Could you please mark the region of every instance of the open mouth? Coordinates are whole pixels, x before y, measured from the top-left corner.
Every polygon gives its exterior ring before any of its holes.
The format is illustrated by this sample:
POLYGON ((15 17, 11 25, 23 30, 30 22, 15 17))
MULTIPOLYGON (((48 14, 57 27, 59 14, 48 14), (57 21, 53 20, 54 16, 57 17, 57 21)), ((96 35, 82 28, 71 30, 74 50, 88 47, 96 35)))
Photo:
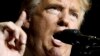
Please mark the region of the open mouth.
POLYGON ((53 37, 56 39, 57 39, 63 42, 69 44, 73 44, 71 43, 75 40, 74 36, 75 38, 79 32, 78 30, 74 29, 68 29, 58 32, 54 33, 53 37))

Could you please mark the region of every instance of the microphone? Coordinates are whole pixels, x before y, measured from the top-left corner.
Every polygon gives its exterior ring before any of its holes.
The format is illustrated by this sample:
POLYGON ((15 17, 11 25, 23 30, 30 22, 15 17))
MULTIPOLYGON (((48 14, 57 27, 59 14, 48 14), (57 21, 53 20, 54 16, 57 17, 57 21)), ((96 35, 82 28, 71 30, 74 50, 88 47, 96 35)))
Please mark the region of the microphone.
POLYGON ((88 35, 90 36, 82 34, 79 30, 75 29, 66 29, 68 30, 64 30, 60 32, 58 32, 54 34, 54 38, 58 39, 65 43, 73 45, 72 46, 71 56, 85 56, 83 55, 88 56, 95 56, 96 55, 97 56, 97 54, 100 56, 99 51, 100 53, 100 38, 98 38, 95 36, 88 35))

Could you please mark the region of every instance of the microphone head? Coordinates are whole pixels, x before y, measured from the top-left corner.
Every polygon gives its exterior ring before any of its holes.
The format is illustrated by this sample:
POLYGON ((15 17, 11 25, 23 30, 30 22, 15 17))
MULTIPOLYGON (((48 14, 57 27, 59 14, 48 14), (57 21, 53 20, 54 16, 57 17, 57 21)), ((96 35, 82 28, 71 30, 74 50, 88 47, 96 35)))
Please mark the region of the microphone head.
POLYGON ((60 40, 65 43, 69 44, 73 44, 72 43, 75 39, 77 37, 82 33, 78 30, 76 29, 67 29, 65 30, 64 30, 60 32, 58 32, 53 35, 54 37, 55 38, 60 40))

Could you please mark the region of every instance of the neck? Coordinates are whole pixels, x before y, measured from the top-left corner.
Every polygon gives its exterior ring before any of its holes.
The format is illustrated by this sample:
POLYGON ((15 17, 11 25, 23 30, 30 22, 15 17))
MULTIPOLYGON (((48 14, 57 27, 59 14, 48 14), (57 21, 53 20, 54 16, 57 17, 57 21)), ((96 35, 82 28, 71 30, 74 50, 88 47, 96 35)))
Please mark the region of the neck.
POLYGON ((43 43, 43 40, 38 37, 33 37, 31 36, 29 37, 27 43, 28 41, 27 46, 28 50, 31 52, 32 56, 47 56, 45 52, 46 48, 45 50, 43 43))

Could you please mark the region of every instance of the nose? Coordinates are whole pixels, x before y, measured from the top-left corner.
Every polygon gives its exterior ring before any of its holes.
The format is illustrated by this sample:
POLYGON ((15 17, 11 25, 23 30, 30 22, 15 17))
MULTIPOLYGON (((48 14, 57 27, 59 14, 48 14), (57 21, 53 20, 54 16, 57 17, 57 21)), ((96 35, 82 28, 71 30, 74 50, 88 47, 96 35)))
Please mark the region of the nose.
POLYGON ((59 20, 57 24, 57 25, 62 26, 68 26, 68 23, 63 20, 59 20))
POLYGON ((67 27, 68 26, 69 18, 68 11, 63 11, 61 17, 59 19, 57 24, 60 26, 64 26, 67 27))

